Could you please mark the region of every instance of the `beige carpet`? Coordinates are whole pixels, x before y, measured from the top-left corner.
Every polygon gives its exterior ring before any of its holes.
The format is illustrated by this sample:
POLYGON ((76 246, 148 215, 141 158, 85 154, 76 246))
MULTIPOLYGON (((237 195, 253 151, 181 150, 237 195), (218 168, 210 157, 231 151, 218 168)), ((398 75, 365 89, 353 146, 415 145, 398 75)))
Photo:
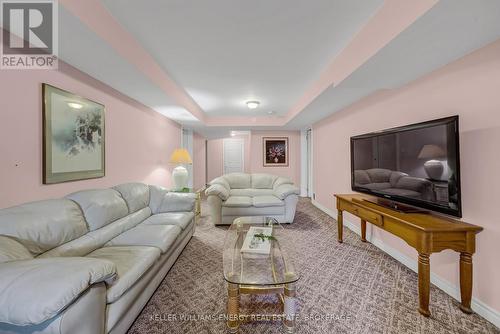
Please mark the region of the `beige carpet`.
MULTIPOLYGON (((369 243, 362 243, 357 235, 345 229, 343 244, 337 244, 336 222, 312 205, 308 200, 301 199, 294 224, 285 226, 295 241, 297 258, 295 264, 302 277, 298 284, 299 314, 296 333, 430 333, 434 334, 449 333, 500 333, 499 329, 476 314, 466 315, 461 312, 456 301, 434 286, 431 287, 431 318, 421 317, 417 311, 418 296, 416 274, 369 243)), ((130 330, 130 334, 179 333, 225 333, 225 323, 222 319, 225 311, 226 290, 222 272, 222 257, 221 253, 226 227, 214 227, 206 216, 200 221, 194 236, 130 330)), ((245 297, 241 299, 244 311, 273 313, 280 311, 272 302, 276 301, 275 296, 245 297)), ((240 333, 280 333, 282 328, 280 322, 256 322, 242 325, 240 333)))

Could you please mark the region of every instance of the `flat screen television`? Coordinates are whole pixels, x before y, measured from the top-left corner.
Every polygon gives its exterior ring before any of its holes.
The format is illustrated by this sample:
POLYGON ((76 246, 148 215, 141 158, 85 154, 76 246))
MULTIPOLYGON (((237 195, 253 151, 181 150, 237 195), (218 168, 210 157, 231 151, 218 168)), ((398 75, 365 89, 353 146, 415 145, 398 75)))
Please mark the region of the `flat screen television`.
POLYGON ((397 208, 399 203, 407 204, 412 208, 426 209, 458 217, 462 217, 461 204, 459 146, 459 121, 458 116, 454 116, 356 136, 351 138, 351 184, 353 190, 386 199, 385 203, 397 208))

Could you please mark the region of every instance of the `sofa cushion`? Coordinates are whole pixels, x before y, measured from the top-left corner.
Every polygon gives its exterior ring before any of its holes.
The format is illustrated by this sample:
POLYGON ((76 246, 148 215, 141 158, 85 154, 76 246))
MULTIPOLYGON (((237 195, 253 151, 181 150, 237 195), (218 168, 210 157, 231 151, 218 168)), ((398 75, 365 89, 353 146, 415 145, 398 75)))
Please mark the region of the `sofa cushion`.
POLYGON ((256 189, 251 188, 247 189, 232 189, 229 191, 229 195, 232 196, 246 196, 250 197, 268 195, 273 195, 274 193, 273 189, 256 189))
POLYGON ((147 207, 111 223, 97 230, 92 231, 81 237, 70 242, 66 243, 40 255, 39 257, 57 257, 80 256, 84 256, 101 247, 107 242, 122 233, 138 225, 151 215, 151 211, 149 207, 147 207))
POLYGON ((33 259, 33 257, 26 247, 12 238, 5 236, 0 235, 0 263, 7 263, 5 262, 24 260, 33 259))
POLYGON ((190 223, 194 217, 194 212, 170 212, 168 213, 163 213, 154 215, 145 220, 141 225, 172 225, 179 226, 183 231, 190 223))
POLYGON ((238 189, 251 188, 251 176, 250 174, 242 173, 229 173, 231 174, 226 174, 223 176, 224 178, 228 183, 231 189, 238 189))
POLYGON ((265 207, 280 206, 284 206, 284 201, 283 201, 279 199, 275 196, 268 195, 266 196, 257 196, 253 197, 253 206, 258 207, 265 207))
POLYGON ((354 173, 354 180, 355 184, 359 185, 363 185, 371 183, 370 177, 369 176, 366 170, 355 170, 354 173))
POLYGON ((83 212, 90 229, 92 231, 102 227, 118 219, 125 217, 129 212, 127 205, 124 200, 118 192, 112 189, 99 189, 97 190, 87 190, 76 192, 66 196, 68 198, 78 203, 83 212))
POLYGON ((251 187, 255 189, 272 189, 274 183, 278 177, 273 175, 267 174, 256 173, 251 175, 252 184, 251 187))
POLYGON ((26 247, 33 255, 37 255, 81 236, 87 233, 88 229, 81 211, 77 204, 67 199, 56 199, 54 200, 47 200, 29 203, 5 209, 0 210, 0 235, 4 235, 12 237, 26 247))
POLYGON ((245 196, 230 196, 223 204, 223 206, 228 207, 248 207, 252 206, 253 202, 251 197, 245 196))
POLYGON ((126 183, 113 187, 113 189, 117 190, 125 201, 128 207, 130 214, 144 208, 149 205, 149 188, 147 185, 140 183, 126 183))
POLYGON ((372 168, 374 169, 370 169, 366 170, 370 178, 372 184, 373 183, 382 183, 389 182, 390 176, 392 171, 387 169, 377 168, 372 168))
POLYGON ((196 195, 193 193, 180 193, 170 192, 164 195, 163 200, 159 208, 157 213, 174 212, 180 212, 193 211, 196 200, 196 195))
MULTIPOLYGON (((0 312, 0 323, 7 323, 20 326, 33 325, 39 324, 55 316, 71 303, 92 284, 104 281, 112 281, 116 272, 116 267, 112 262, 88 258, 71 258, 35 259, 24 261, 18 261, 6 263, 0 266, 0 312)), ((26 328, 26 332, 31 332, 26 328)))
POLYGON ((285 206, 275 206, 259 207, 252 206, 248 207, 222 207, 221 211, 223 216, 233 216, 237 217, 246 216, 283 216, 285 213, 285 206))
POLYGON ((159 248, 164 254, 172 246, 182 230, 180 227, 172 225, 143 225, 141 224, 119 235, 108 242, 105 246, 150 246, 159 248))
POLYGON ((159 248, 143 246, 116 246, 100 248, 86 256, 88 257, 102 259, 110 261, 115 264, 117 273, 117 278, 113 283, 108 285, 107 296, 107 303, 113 303, 118 299, 142 277, 153 265, 160 256, 161 252, 159 248))

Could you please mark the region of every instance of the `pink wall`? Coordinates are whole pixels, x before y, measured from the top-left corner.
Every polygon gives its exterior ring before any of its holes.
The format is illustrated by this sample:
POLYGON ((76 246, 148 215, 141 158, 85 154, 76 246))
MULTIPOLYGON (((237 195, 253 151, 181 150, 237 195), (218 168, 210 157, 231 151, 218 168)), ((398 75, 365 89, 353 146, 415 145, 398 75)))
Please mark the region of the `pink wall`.
POLYGON ((194 189, 199 189, 206 185, 206 171, 205 167, 206 157, 206 153, 205 138, 195 132, 193 135, 193 183, 194 189))
MULTIPOLYGON (((500 138, 500 40, 399 89, 377 93, 319 122, 313 128, 314 158, 314 189, 317 201, 330 209, 335 209, 333 193, 350 193, 350 167, 349 138, 353 135, 458 114, 460 118, 461 171, 464 221, 485 227, 477 238, 477 252, 474 256, 474 289, 473 296, 498 312, 500 308, 500 268, 497 263, 500 252, 500 225, 498 221, 496 189, 500 189, 500 157, 498 150, 500 138)), ((459 285, 458 255, 450 250, 431 255, 431 267, 433 272, 456 286, 459 285)), ((374 237, 416 260, 416 252, 402 241, 374 227, 374 237)), ((346 220, 357 221, 355 217, 347 215, 346 220)))
POLYGON ((170 186, 171 167, 168 163, 168 159, 173 149, 180 146, 180 126, 174 122, 68 65, 60 61, 59 71, 35 70, 1 70, 0 91, 0 122, 1 126, 0 137, 0 208, 6 207, 29 201, 59 197, 80 189, 108 187, 124 182, 136 181, 165 186, 170 186), (47 83, 106 105, 106 174, 104 178, 49 185, 42 185, 42 107, 41 83, 47 83))
POLYGON ((213 179, 223 174, 223 139, 212 139, 207 141, 207 177, 209 183, 213 179))
MULTIPOLYGON (((207 168, 208 182, 213 179, 219 176, 223 175, 224 166, 223 165, 223 142, 225 138, 215 139, 208 140, 208 144, 207 151, 208 159, 207 168)), ((250 170, 250 151, 251 153, 250 144, 250 135, 243 135, 239 136, 228 137, 227 139, 243 139, 244 143, 244 171, 248 173, 250 170)))
POLYGON ((267 173, 276 175, 289 177, 298 186, 300 186, 300 163, 301 159, 300 154, 301 154, 300 147, 300 131, 252 131, 251 136, 251 152, 250 169, 252 173, 267 173), (289 137, 289 167, 263 167, 263 137, 289 137))
MULTIPOLYGON (((252 131, 249 136, 237 136, 228 138, 242 138, 245 143, 245 159, 244 157, 245 172, 252 173, 267 173, 289 177, 294 181, 297 186, 300 186, 300 131, 252 131), (279 136, 285 136, 289 137, 289 167, 263 167, 262 137, 266 137, 279 136)), ((223 139, 215 139, 213 140, 208 140, 208 181, 223 174, 223 139)))

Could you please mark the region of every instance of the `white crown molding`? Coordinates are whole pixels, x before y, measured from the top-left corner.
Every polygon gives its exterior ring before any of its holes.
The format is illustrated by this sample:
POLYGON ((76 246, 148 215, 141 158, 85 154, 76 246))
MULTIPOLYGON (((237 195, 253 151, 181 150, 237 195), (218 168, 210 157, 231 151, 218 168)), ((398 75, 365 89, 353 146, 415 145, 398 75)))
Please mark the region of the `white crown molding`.
MULTIPOLYGON (((413 271, 417 272, 418 265, 416 260, 410 258, 401 252, 387 245, 381 240, 377 238, 373 238, 372 235, 367 233, 367 240, 374 245, 413 271)), ((476 298, 472 298, 471 305, 472 310, 498 327, 500 327, 500 313, 485 303, 476 298)), ((431 271, 431 283, 435 285, 457 301, 460 301, 460 291, 458 287, 431 271)), ((332 210, 326 207, 314 200, 311 200, 313 205, 336 220, 337 214, 337 210, 332 210)), ((360 225, 348 220, 344 217, 343 222, 344 226, 348 228, 356 234, 361 235, 360 225)))

